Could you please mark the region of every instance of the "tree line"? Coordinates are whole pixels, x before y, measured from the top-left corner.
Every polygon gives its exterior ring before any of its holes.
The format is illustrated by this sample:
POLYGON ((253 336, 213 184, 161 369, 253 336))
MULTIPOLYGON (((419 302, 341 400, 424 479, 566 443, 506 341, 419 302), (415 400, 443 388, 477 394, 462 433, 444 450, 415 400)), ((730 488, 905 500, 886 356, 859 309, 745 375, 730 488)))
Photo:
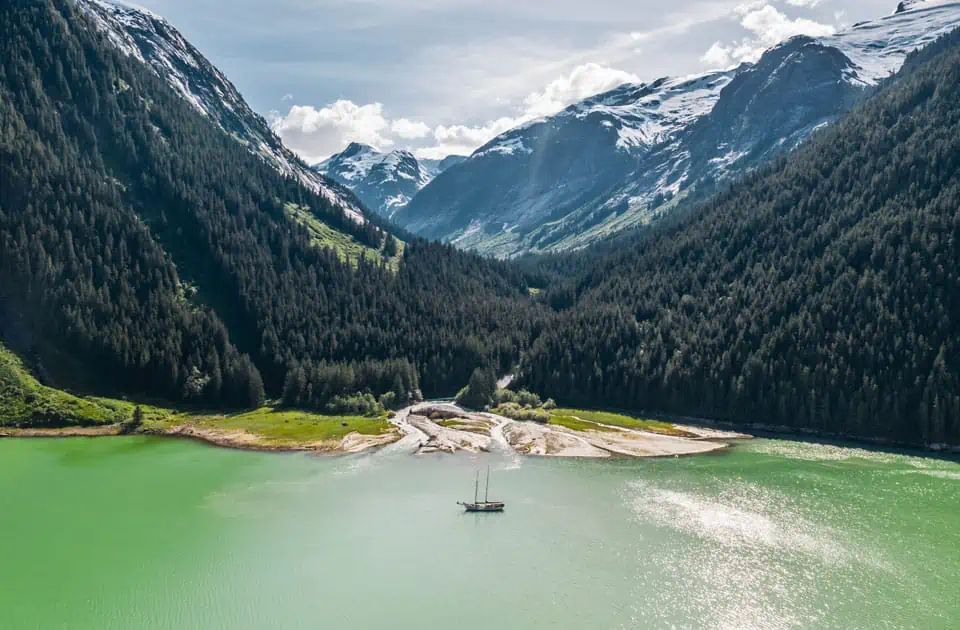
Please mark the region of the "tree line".
POLYGON ((523 362, 519 383, 570 404, 650 410, 918 443, 960 443, 960 323, 960 204, 960 35, 955 33, 909 59, 902 72, 844 120, 816 135, 811 142, 722 193, 676 224, 645 235, 641 245, 599 261, 574 284, 576 302, 536 341, 523 362))
MULTIPOLYGON (((207 120, 146 67, 120 54, 68 0, 5 4, 0 10, 0 225, 0 331, 9 342, 49 366, 82 366, 63 378, 79 388, 244 406, 282 395, 289 371, 302 369, 308 380, 320 372, 309 365, 405 360, 416 370, 419 387, 428 395, 456 392, 477 365, 501 370, 515 361, 542 324, 542 309, 528 300, 526 275, 505 264, 461 253, 449 246, 418 241, 407 243, 398 271, 378 261, 343 262, 335 250, 312 244, 308 231, 284 211, 295 202, 330 227, 374 248, 397 246, 379 227, 354 223, 328 201, 278 173, 207 120)), ((359 390, 374 393, 378 386, 356 383, 359 390)))

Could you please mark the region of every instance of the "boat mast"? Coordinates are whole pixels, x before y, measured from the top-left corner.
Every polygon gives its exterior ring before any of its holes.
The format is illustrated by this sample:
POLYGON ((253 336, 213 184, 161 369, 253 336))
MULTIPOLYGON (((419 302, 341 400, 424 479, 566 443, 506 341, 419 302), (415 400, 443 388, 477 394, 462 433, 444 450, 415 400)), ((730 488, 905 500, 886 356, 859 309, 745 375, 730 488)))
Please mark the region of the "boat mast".
POLYGON ((486 476, 485 498, 485 502, 488 502, 489 480, 490 472, 490 468, 488 464, 487 478, 486 476))
POLYGON ((475 489, 475 499, 474 503, 478 503, 478 493, 479 475, 479 471, 476 472, 475 489))

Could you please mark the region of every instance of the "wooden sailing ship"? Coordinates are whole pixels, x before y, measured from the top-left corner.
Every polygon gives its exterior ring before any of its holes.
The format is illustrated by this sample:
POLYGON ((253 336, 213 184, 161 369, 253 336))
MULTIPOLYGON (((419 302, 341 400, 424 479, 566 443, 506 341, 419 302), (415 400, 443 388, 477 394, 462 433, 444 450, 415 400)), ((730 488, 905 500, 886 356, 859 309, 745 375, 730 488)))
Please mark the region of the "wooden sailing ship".
POLYGON ((485 489, 484 501, 479 501, 478 493, 479 487, 479 471, 477 471, 475 482, 475 494, 473 502, 458 502, 458 505, 464 506, 466 512, 502 512, 505 507, 505 503, 500 501, 489 501, 489 485, 490 469, 488 465, 485 489))

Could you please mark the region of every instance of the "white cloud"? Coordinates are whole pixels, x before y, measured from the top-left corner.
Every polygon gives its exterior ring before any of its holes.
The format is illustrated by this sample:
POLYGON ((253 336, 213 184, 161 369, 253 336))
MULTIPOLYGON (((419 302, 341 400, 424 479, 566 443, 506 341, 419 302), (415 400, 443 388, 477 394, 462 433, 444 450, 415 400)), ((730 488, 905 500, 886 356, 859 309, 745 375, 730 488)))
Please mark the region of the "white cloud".
POLYGON ((771 5, 767 4, 758 7, 755 2, 750 5, 741 5, 737 10, 742 17, 741 24, 745 29, 752 32, 757 40, 762 44, 769 47, 797 35, 805 35, 816 37, 831 35, 835 32, 835 28, 831 25, 819 23, 813 20, 802 18, 791 19, 771 5))
POLYGON ((718 41, 713 43, 711 47, 707 50, 701 58, 702 62, 711 68, 725 68, 732 65, 732 48, 724 45, 718 41))
POLYGON ((432 128, 424 122, 405 118, 389 119, 381 103, 359 105, 349 100, 340 100, 319 109, 312 106, 294 105, 285 116, 273 111, 269 116, 272 128, 288 146, 310 163, 317 162, 341 150, 350 142, 361 142, 383 150, 400 143, 413 149, 419 157, 435 159, 454 154, 468 155, 500 134, 530 120, 553 114, 589 96, 612 89, 626 82, 638 82, 639 78, 630 73, 592 62, 576 65, 570 72, 548 82, 543 89, 527 94, 513 116, 505 116, 475 125, 438 125, 432 128))
POLYGON ((438 159, 454 154, 461 155, 468 155, 478 148, 498 135, 515 127, 523 122, 524 118, 503 117, 477 126, 456 125, 448 126, 440 125, 435 128, 433 133, 434 145, 417 149, 416 155, 423 158, 438 159))
POLYGON ((284 102, 292 101, 294 97, 293 98, 293 94, 289 93, 282 95, 281 101, 284 102))
POLYGON ((455 125, 451 126, 438 126, 434 131, 435 145, 420 148, 416 152, 419 157, 435 159, 452 154, 469 154, 502 133, 531 120, 555 114, 570 105, 590 96, 607 91, 627 82, 640 82, 639 78, 633 74, 588 61, 577 66, 567 74, 550 81, 543 89, 529 94, 523 100, 523 105, 516 116, 499 118, 476 126, 455 125))
POLYGON ((428 125, 420 121, 412 121, 405 118, 401 118, 394 121, 391 125, 391 131, 402 139, 416 139, 423 138, 430 134, 431 129, 428 125))
POLYGON ((571 104, 579 101, 589 96, 607 91, 627 82, 641 82, 636 75, 592 62, 588 62, 575 67, 568 75, 560 77, 550 82, 543 90, 529 94, 524 100, 524 116, 532 118, 551 115, 571 104))
MULTIPOLYGON (((791 18, 773 6, 761 0, 754 0, 737 6, 734 10, 739 19, 740 26, 751 34, 745 38, 731 43, 714 42, 701 58, 701 62, 711 67, 728 67, 740 62, 758 60, 765 50, 785 40, 798 35, 817 37, 832 35, 836 30, 834 26, 817 22, 806 18, 791 18)), ((790 5, 804 7, 813 7, 821 0, 787 0, 790 5)))
MULTIPOLYGON (((411 148, 418 157, 436 159, 452 154, 469 154, 498 135, 526 122, 554 114, 573 103, 629 82, 636 83, 642 81, 637 75, 600 63, 582 60, 567 71, 546 82, 543 88, 529 93, 516 105, 512 114, 475 124, 443 124, 432 127, 425 122, 406 118, 389 119, 380 103, 358 105, 348 100, 340 100, 319 109, 309 106, 293 106, 287 115, 273 117, 273 127, 288 145, 309 161, 318 161, 340 150, 351 140, 368 144, 383 150, 398 144, 411 148)), ((728 67, 740 62, 756 60, 765 49, 797 34, 820 36, 834 33, 834 27, 804 18, 791 18, 764 0, 752 0, 735 7, 734 15, 748 35, 740 40, 726 43, 717 40, 703 55, 700 61, 712 67, 728 67)), ((625 37, 631 47, 654 36, 648 33, 634 32, 625 37)), ((784 0, 796 6, 812 6, 821 0, 784 0)))
POLYGON ((309 162, 316 162, 342 149, 348 143, 354 141, 372 145, 380 149, 391 147, 395 143, 387 134, 390 125, 383 113, 382 103, 358 105, 349 100, 339 100, 320 109, 310 106, 294 105, 285 116, 273 116, 272 128, 288 146, 309 162))

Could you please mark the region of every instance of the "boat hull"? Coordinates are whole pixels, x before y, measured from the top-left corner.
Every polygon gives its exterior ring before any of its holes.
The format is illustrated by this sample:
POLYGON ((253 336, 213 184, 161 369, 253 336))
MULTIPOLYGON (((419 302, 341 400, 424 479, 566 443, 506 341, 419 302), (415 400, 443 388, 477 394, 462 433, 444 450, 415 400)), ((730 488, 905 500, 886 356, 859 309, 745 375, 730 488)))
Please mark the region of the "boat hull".
POLYGON ((504 512, 505 504, 501 502, 478 502, 476 503, 461 503, 463 506, 466 512, 504 512))

